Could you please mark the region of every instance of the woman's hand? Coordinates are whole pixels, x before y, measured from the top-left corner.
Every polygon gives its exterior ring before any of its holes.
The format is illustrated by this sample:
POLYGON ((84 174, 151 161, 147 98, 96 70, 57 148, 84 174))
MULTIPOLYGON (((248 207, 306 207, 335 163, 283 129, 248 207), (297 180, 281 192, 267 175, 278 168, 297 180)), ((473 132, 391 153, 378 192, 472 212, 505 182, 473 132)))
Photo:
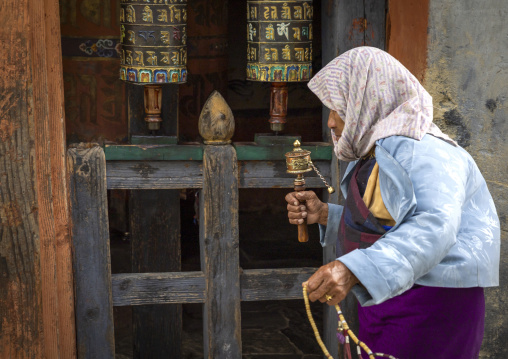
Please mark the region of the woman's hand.
POLYGON ((355 276, 342 262, 336 260, 321 267, 310 277, 308 281, 303 283, 303 286, 307 285, 307 290, 309 298, 312 302, 318 300, 331 306, 337 304, 344 299, 354 285, 359 283, 358 279, 355 276))
POLYGON ((328 204, 320 201, 316 194, 312 191, 303 191, 299 192, 294 192, 287 194, 285 198, 289 205, 287 205, 289 222, 292 224, 302 224, 307 217, 307 224, 320 223, 318 224, 326 225, 328 216, 328 204))

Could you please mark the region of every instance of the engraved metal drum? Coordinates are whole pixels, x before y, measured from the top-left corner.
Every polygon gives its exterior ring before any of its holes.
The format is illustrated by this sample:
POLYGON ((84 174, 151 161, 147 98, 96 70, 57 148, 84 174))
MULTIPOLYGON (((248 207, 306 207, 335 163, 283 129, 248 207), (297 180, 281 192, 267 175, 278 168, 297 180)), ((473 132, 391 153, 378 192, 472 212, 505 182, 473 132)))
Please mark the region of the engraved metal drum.
POLYGON ((313 30, 312 25, 313 11, 312 1, 306 0, 281 1, 269 0, 261 1, 247 0, 247 80, 274 82, 296 82, 307 81, 311 78, 312 66, 312 46, 313 30))
POLYGON ((121 0, 120 18, 121 28, 121 43, 122 47, 120 77, 123 80, 136 83, 185 83, 187 78, 187 49, 186 45, 187 41, 186 25, 187 17, 187 0, 153 0, 149 2, 145 0, 121 0))
POLYGON ((302 149, 300 141, 296 140, 294 143, 294 150, 285 154, 286 159, 287 173, 297 174, 301 174, 312 171, 312 169, 310 165, 311 161, 310 155, 311 151, 306 150, 302 149))

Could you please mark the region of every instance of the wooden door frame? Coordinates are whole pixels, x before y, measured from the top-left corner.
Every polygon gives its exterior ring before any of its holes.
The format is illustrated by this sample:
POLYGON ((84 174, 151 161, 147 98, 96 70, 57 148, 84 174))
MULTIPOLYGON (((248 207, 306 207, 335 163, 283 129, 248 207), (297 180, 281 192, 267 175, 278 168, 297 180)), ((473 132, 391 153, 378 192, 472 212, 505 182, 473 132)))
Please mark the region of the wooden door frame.
POLYGON ((65 124, 59 7, 58 0, 28 1, 3 0, 0 4, 0 17, 3 25, 0 29, 0 64, 0 159, 0 217, 2 225, 0 231, 0 312, 2 316, 0 328, 0 358, 76 358, 72 256, 70 242, 68 196, 65 156, 65 124))

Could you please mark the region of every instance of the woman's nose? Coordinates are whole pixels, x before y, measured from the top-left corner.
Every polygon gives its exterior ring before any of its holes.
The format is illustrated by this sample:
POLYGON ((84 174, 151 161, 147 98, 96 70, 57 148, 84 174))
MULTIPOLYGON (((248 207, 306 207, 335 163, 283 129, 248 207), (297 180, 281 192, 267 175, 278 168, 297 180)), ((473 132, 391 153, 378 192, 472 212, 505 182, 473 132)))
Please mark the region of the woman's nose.
POLYGON ((336 123, 333 117, 331 111, 330 114, 328 118, 327 126, 331 129, 334 129, 336 127, 336 123))

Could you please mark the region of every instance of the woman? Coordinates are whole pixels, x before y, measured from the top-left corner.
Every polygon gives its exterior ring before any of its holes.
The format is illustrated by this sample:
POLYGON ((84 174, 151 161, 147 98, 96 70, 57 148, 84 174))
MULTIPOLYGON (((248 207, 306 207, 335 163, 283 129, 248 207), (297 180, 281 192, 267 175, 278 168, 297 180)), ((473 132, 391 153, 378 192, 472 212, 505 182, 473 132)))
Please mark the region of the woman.
POLYGON ((432 123, 433 110, 431 97, 408 70, 387 53, 375 48, 361 47, 347 52, 332 61, 310 80, 309 87, 330 110, 328 125, 331 129, 336 155, 341 160, 350 162, 340 186, 346 199, 345 207, 322 203, 312 191, 287 194, 289 223, 320 223, 322 246, 337 243, 337 260, 322 267, 306 282, 310 300, 335 305, 352 290, 359 302, 360 339, 376 352, 383 352, 401 358, 478 358, 483 335, 485 306, 483 287, 498 286, 499 272, 500 227, 494 204, 485 182, 471 156, 432 123))

